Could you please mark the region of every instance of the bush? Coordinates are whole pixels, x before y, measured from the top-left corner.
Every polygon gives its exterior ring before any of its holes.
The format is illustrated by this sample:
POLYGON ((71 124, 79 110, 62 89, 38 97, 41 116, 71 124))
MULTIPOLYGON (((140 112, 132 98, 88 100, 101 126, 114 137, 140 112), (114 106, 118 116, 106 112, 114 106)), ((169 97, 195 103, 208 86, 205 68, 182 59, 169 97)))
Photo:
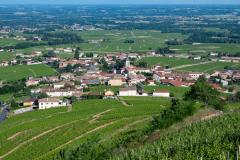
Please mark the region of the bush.
POLYGON ((172 125, 173 124, 177 122, 181 121, 186 117, 191 115, 194 114, 194 113, 196 109, 193 102, 189 101, 191 102, 182 101, 181 103, 178 99, 174 99, 173 98, 171 107, 164 110, 159 116, 155 116, 153 117, 152 126, 153 130, 156 129, 165 129, 172 125))

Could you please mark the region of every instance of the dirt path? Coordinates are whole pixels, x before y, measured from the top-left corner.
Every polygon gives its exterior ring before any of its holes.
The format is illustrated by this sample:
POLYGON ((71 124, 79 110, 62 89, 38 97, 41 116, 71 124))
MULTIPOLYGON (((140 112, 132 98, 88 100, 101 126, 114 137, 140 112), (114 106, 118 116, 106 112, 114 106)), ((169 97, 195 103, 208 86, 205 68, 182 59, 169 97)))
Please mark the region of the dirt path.
POLYGON ((92 119, 88 122, 90 123, 93 123, 97 121, 102 115, 109 112, 113 110, 114 109, 109 109, 105 111, 104 111, 93 116, 92 115, 92 119))
POLYGON ((119 102, 121 102, 122 105, 128 107, 130 106, 127 102, 120 97, 117 98, 119 102))
POLYGON ((103 139, 103 140, 100 141, 100 143, 105 141, 118 134, 125 131, 126 130, 133 126, 143 122, 151 119, 151 117, 147 117, 149 118, 146 118, 138 120, 135 121, 126 125, 119 129, 115 132, 111 134, 112 135, 108 137, 103 139))
POLYGON ((206 61, 208 62, 204 62, 193 64, 183 65, 171 68, 172 69, 174 70, 188 67, 201 65, 204 64, 214 63, 212 62, 214 61, 206 61))
MULTIPOLYGON (((17 150, 21 147, 41 137, 48 134, 49 133, 61 128, 66 126, 77 122, 81 120, 76 120, 68 123, 66 123, 64 124, 51 129, 45 131, 35 136, 30 139, 23 142, 17 145, 17 146, 6 153, 4 155, 0 156, 0 159, 2 159, 6 157, 12 153, 17 150)), ((82 120, 84 119, 80 119, 82 120)))
POLYGON ((93 129, 82 134, 81 135, 74 138, 61 145, 45 154, 42 156, 37 158, 37 159, 41 159, 42 157, 47 155, 55 151, 59 150, 67 145, 71 144, 71 143, 80 139, 86 136, 99 130, 107 127, 115 123, 117 120, 115 121, 109 122, 100 126, 97 127, 93 129))

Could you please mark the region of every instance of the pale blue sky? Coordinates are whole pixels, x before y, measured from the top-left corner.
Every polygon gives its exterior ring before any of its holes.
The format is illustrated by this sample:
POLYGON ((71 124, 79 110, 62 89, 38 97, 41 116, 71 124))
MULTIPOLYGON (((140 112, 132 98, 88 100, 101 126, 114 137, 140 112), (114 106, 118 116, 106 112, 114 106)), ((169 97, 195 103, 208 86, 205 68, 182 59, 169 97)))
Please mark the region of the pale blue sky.
POLYGON ((240 0, 0 0, 0 4, 240 4, 240 0))

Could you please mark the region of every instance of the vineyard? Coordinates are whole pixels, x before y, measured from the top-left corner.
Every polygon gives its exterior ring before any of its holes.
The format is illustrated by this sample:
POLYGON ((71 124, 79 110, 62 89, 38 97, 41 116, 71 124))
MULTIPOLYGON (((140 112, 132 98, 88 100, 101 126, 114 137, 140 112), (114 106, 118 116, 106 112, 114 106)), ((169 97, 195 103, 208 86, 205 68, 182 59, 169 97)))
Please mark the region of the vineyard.
POLYGON ((225 160, 227 155, 229 155, 229 159, 234 159, 236 153, 239 149, 240 141, 240 113, 230 113, 223 116, 216 118, 212 120, 198 123, 184 129, 177 133, 173 133, 165 136, 156 142, 152 144, 148 144, 138 149, 131 150, 126 154, 119 157, 114 157, 113 159, 123 160, 130 159, 138 160, 145 159, 171 159, 176 160, 183 159, 181 160, 190 159, 212 159, 225 160))
POLYGON ((116 100, 88 100, 79 102, 73 105, 73 110, 69 113, 66 108, 58 108, 41 111, 35 111, 16 116, 12 116, 0 125, 0 159, 16 160, 23 159, 43 159, 50 159, 61 150, 73 146, 86 142, 87 139, 98 137, 103 140, 116 138, 121 134, 128 131, 142 126, 150 121, 152 116, 160 113, 165 108, 170 105, 170 99, 154 98, 144 98, 132 97, 130 98, 123 98, 130 106, 125 106, 120 102, 116 100))

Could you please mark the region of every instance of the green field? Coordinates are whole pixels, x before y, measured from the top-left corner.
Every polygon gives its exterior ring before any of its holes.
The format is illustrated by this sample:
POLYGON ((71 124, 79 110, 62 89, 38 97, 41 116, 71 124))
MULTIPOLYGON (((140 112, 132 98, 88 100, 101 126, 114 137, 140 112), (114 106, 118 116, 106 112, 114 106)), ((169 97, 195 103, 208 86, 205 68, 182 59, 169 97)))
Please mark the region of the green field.
POLYGON ((169 47, 175 51, 175 52, 180 53, 184 53, 201 54, 205 55, 211 52, 217 52, 234 53, 240 53, 240 45, 238 44, 233 44, 215 43, 205 43, 207 44, 203 44, 193 45, 189 44, 183 45, 173 46, 169 47))
POLYGON ((189 88, 187 87, 181 87, 165 86, 145 86, 144 89, 146 92, 151 93, 155 90, 159 89, 168 90, 172 95, 173 93, 174 97, 179 98, 183 97, 184 94, 188 91, 189 91, 189 88))
POLYGON ((143 52, 156 49, 156 48, 161 47, 165 47, 165 41, 177 38, 181 40, 185 39, 188 36, 177 33, 161 33, 160 31, 142 30, 123 31, 111 30, 100 30, 98 31, 89 31, 77 32, 85 41, 85 43, 77 44, 70 44, 54 46, 41 46, 33 47, 22 50, 18 50, 18 51, 22 51, 30 53, 30 52, 34 50, 41 51, 46 51, 48 47, 49 48, 62 47, 80 47, 83 51, 88 52, 93 52, 101 54, 106 53, 112 53, 123 51, 128 52, 132 52, 136 51, 143 52), (130 44, 124 43, 125 40, 133 40, 136 42, 132 44, 130 44))
POLYGON ((205 64, 193 66, 182 68, 181 69, 181 70, 186 71, 204 72, 208 73, 212 73, 217 70, 224 70, 224 67, 229 67, 240 68, 240 64, 227 62, 215 62, 211 63, 205 64))
POLYGON ((61 149, 68 148, 80 143, 85 142, 90 138, 99 137, 102 141, 102 143, 110 143, 111 140, 123 133, 137 128, 149 123, 151 116, 159 113, 166 107, 170 105, 170 99, 156 98, 146 97, 142 98, 136 97, 127 97, 123 98, 130 106, 126 106, 116 100, 88 100, 79 102, 73 105, 73 110, 69 112, 65 107, 40 111, 31 112, 16 116, 11 117, 0 125, 0 159, 16 160, 23 159, 27 159, 31 156, 31 159, 50 159, 61 149))
POLYGON ((19 80, 23 78, 26 78, 31 76, 33 77, 37 77, 51 75, 55 75, 57 72, 53 69, 46 65, 42 64, 37 64, 39 65, 22 65, 12 66, 4 67, 0 67, 0 80, 5 81, 12 81, 19 80))
POLYGON ((174 67, 185 65, 193 64, 203 62, 199 60, 195 60, 183 58, 177 58, 161 57, 144 57, 144 58, 140 60, 146 62, 147 62, 150 66, 158 64, 165 66, 174 67))
POLYGON ((4 52, 0 52, 0 62, 4 61, 8 61, 13 59, 15 56, 15 54, 14 53, 4 52))
POLYGON ((18 40, 17 40, 9 38, 7 39, 0 39, 0 47, 13 46, 20 42, 23 42, 18 40))

